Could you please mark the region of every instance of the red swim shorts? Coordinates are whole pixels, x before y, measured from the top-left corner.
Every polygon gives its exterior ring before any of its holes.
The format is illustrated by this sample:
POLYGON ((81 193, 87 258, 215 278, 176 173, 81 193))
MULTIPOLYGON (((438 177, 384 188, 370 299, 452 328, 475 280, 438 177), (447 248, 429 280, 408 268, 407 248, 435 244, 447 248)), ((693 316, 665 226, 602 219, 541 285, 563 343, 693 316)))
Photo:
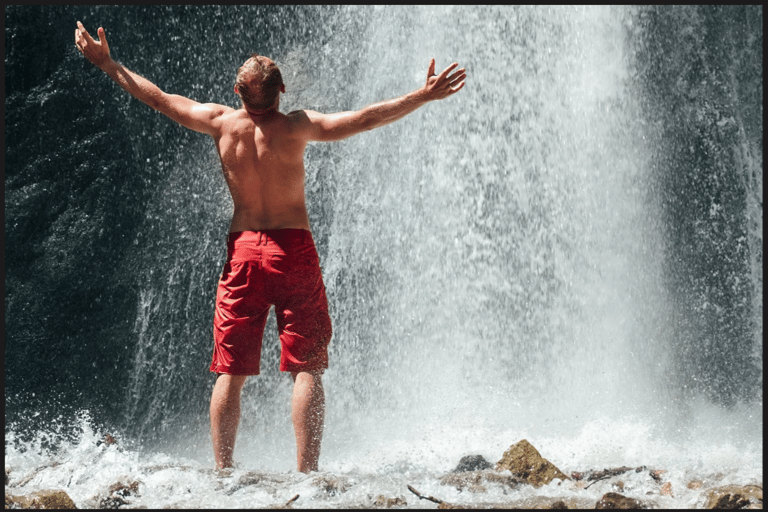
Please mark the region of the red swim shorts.
POLYGON ((214 351, 210 372, 234 375, 258 375, 264 329, 270 307, 274 305, 282 349, 280 364, 280 371, 309 371, 326 369, 328 365, 328 347, 332 332, 327 300, 317 252, 310 231, 302 229, 276 229, 259 231, 230 232, 228 239, 228 256, 218 285, 214 318, 214 351))

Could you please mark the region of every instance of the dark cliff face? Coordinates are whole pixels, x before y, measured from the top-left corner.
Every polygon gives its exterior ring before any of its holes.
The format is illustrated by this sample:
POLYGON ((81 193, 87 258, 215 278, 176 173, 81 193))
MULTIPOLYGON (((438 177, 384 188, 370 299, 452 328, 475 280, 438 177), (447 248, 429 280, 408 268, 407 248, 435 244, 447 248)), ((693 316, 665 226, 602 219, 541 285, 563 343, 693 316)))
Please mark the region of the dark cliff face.
MULTIPOLYGON (((136 429, 138 415, 157 426, 156 415, 184 420, 186 416, 203 416, 211 382, 205 367, 210 357, 214 289, 222 261, 231 205, 211 140, 182 128, 128 95, 76 51, 73 31, 79 19, 94 36, 99 25, 106 29, 113 57, 169 92, 237 107, 237 99, 232 90, 237 66, 254 51, 283 57, 282 49, 321 20, 310 7, 204 7, 6 6, 5 244, 6 422, 32 426, 61 421, 63 412, 87 409, 99 422, 136 429)), ((322 223, 323 207, 309 211, 314 223, 322 223)))
POLYGON ((762 6, 687 6, 641 9, 636 25, 637 67, 644 94, 644 115, 656 131, 655 171, 658 181, 657 199, 662 207, 666 242, 665 281, 674 298, 671 350, 675 352, 674 382, 688 395, 702 391, 715 401, 727 404, 753 397, 759 386, 762 328, 761 283, 762 269, 762 6))
MULTIPOLYGON (((129 96, 79 54, 73 45, 75 21, 81 20, 92 33, 105 26, 115 58, 170 92, 236 106, 232 87, 236 67, 253 51, 284 58, 287 47, 310 46, 315 53, 338 28, 330 25, 335 7, 93 7, 6 6, 5 120, 5 354, 6 424, 40 425, 74 409, 87 409, 101 422, 138 432, 145 438, 161 435, 166 426, 192 417, 204 422, 211 379, 205 369, 210 359, 213 294, 221 263, 230 205, 211 140, 181 128, 129 96)), ((762 375, 755 365, 762 353, 762 311, 757 311, 755 272, 762 267, 761 230, 753 225, 762 215, 762 7, 663 7, 638 9, 631 41, 647 122, 656 128, 655 193, 664 213, 666 284, 674 298, 675 387, 690 393, 702 391, 723 404, 752 397, 762 375)), ((307 183, 312 223, 322 260, 332 233, 333 178, 322 176, 307 183)), ((341 54, 323 57, 336 59, 341 83, 354 81, 356 58, 341 54)), ((338 274, 338 282, 359 288, 356 279, 383 280, 384 272, 338 274)), ((312 158, 331 168, 338 156, 320 146, 309 149, 312 158)), ((353 43, 371 21, 362 10, 350 38, 353 43)), ((347 97, 343 108, 361 107, 347 97)))

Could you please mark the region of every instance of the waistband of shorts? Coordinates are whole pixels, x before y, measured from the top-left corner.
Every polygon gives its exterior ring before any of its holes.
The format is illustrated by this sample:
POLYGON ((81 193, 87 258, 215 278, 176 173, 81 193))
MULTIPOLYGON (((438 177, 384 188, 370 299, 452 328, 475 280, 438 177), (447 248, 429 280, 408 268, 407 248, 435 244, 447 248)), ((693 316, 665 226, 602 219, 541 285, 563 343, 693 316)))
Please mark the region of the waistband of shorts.
POLYGON ((248 231, 230 232, 227 237, 227 244, 230 249, 234 248, 235 244, 239 242, 258 245, 268 245, 275 244, 279 246, 286 246, 310 244, 314 245, 314 241, 311 233, 309 230, 298 228, 280 228, 255 231, 248 231))

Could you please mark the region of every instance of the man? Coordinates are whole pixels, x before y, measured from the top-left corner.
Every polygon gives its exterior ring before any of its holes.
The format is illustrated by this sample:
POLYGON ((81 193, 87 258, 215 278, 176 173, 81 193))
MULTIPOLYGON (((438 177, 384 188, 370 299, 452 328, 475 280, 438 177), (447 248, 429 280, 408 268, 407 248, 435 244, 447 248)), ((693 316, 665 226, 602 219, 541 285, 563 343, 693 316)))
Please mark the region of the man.
POLYGON ((258 374, 263 331, 269 308, 274 304, 282 347, 280 370, 290 372, 294 381, 292 412, 297 445, 297 469, 302 472, 317 471, 324 416, 323 370, 328 366, 327 346, 332 335, 327 300, 305 205, 303 156, 308 141, 336 141, 398 120, 428 102, 448 97, 464 87, 465 72, 454 63, 435 76, 435 60, 431 60, 425 85, 409 94, 355 111, 325 114, 303 109, 286 114, 279 113, 279 94, 286 92, 279 69, 269 58, 254 54, 238 71, 234 92, 240 96, 244 108, 236 109, 213 103, 201 104, 182 96, 165 93, 155 85, 111 59, 104 28, 98 28, 98 41, 93 39, 78 20, 74 38, 79 51, 131 95, 185 127, 212 136, 234 204, 234 212, 229 231, 227 260, 218 286, 214 322, 214 352, 211 370, 217 374, 210 407, 212 440, 217 468, 230 468, 240 413, 240 395, 246 377, 258 374))

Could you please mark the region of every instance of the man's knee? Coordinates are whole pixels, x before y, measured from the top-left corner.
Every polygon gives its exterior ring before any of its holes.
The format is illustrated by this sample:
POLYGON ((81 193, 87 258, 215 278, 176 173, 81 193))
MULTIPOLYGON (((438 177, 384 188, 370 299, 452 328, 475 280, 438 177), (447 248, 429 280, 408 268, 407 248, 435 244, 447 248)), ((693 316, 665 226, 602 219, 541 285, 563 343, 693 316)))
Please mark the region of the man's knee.
POLYGON ((324 369, 315 369, 317 370, 301 371, 294 371, 290 372, 294 383, 298 377, 301 376, 301 378, 308 378, 302 375, 305 375, 317 382, 321 381, 323 373, 324 373, 324 369))
POLYGON ((238 399, 241 392, 247 376, 241 375, 243 376, 224 374, 218 374, 214 388, 214 395, 217 395, 219 399, 228 400, 238 399))

